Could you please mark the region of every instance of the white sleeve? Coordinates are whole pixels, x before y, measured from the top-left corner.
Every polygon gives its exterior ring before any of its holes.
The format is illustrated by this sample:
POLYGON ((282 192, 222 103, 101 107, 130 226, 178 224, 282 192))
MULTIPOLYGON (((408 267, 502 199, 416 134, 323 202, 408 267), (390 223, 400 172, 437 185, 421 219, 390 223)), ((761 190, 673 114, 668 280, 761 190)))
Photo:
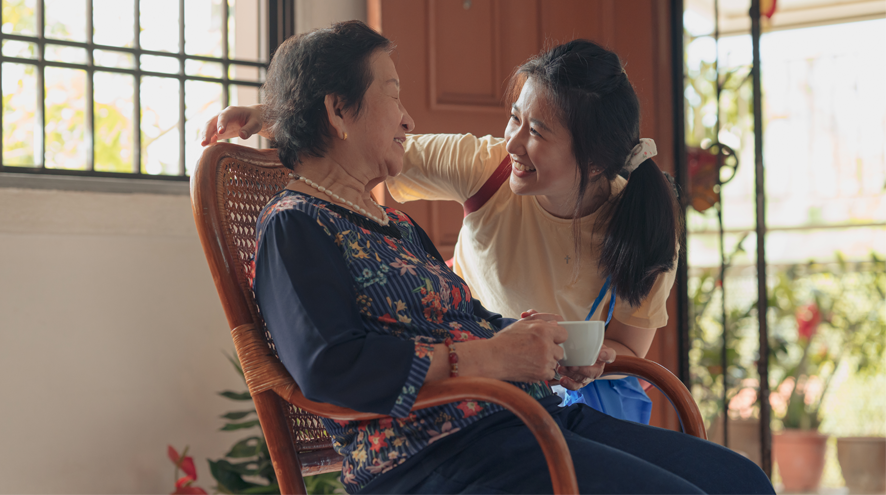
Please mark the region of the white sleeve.
POLYGON ((398 176, 389 178, 386 182, 389 191, 394 199, 400 203, 416 200, 453 200, 463 204, 469 198, 478 191, 500 163, 507 155, 504 139, 487 136, 479 138, 470 134, 431 134, 429 135, 408 135, 405 144, 404 169, 398 176))

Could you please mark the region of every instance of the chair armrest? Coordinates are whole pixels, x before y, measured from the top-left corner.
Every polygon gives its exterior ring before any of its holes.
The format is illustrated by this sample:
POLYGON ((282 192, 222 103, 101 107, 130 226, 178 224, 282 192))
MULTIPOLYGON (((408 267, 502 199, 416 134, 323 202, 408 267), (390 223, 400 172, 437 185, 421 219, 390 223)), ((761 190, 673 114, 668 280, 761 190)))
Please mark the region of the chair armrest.
MULTIPOLYGON (((564 436, 550 415, 538 401, 516 386, 496 379, 477 377, 457 377, 424 384, 418 394, 412 409, 417 410, 463 400, 475 400, 495 403, 509 410, 524 422, 538 441, 544 453, 552 479, 554 493, 579 493, 573 463, 564 436)), ((309 413, 339 421, 363 421, 384 418, 385 415, 361 412, 338 406, 313 401, 306 398, 283 365, 273 354, 254 324, 245 324, 232 329, 232 335, 250 393, 254 397, 271 389, 284 400, 309 413)))
MULTIPOLYGON (((494 379, 479 377, 457 377, 424 384, 418 394, 412 410, 418 410, 464 400, 475 400, 495 403, 509 410, 524 422, 539 443, 545 456, 552 480, 554 493, 579 493, 571 456, 560 428, 550 415, 538 401, 519 388, 509 383, 494 379)), ((306 411, 316 415, 339 421, 363 421, 384 418, 381 414, 359 412, 343 407, 311 401, 305 397, 293 381, 292 387, 280 387, 281 398, 306 411)))
POLYGON ((702 417, 696 404, 690 392, 680 380, 668 370, 659 364, 646 359, 629 356, 618 356, 614 363, 606 365, 604 375, 612 374, 633 376, 648 381, 665 395, 677 412, 679 421, 684 432, 702 439, 708 439, 702 417))

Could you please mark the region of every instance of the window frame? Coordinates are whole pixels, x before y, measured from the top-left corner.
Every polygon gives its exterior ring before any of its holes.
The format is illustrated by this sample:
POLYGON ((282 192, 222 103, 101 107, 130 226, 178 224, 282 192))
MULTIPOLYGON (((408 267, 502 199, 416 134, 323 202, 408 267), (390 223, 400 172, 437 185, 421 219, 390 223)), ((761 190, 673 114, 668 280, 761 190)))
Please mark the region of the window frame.
MULTIPOLYGON (((168 52, 142 49, 140 41, 140 12, 141 0, 133 0, 134 16, 134 38, 132 48, 94 43, 93 22, 94 0, 85 0, 87 12, 86 19, 87 41, 81 42, 45 37, 44 0, 36 0, 35 17, 37 34, 33 36, 5 33, 0 32, 0 44, 7 40, 33 43, 36 47, 35 59, 5 56, 0 52, 0 78, 4 62, 30 65, 37 68, 37 113, 35 117, 35 137, 40 136, 39 154, 41 163, 30 166, 12 166, 3 164, 3 146, 0 144, 0 177, 13 178, 10 186, 30 184, 40 180, 37 176, 63 176, 92 179, 85 189, 94 190, 105 188, 120 189, 120 179, 183 182, 188 180, 186 154, 185 81, 200 81, 222 84, 222 108, 228 106, 231 85, 260 88, 266 75, 268 54, 267 21, 276 22, 274 9, 268 9, 268 0, 258 0, 259 24, 256 28, 260 50, 260 61, 229 59, 229 41, 228 22, 230 7, 228 0, 222 1, 222 58, 187 54, 185 50, 185 0, 178 0, 178 52, 168 52), (46 168, 45 71, 46 67, 82 70, 86 72, 85 107, 86 130, 84 144, 87 148, 85 170, 46 168), (131 172, 95 171, 94 77, 97 71, 133 76, 133 156, 131 172), (141 133, 141 83, 144 76, 177 80, 179 87, 179 162, 177 174, 150 174, 142 172, 141 133), (87 50, 87 60, 85 64, 52 61, 45 60, 45 47, 51 45, 81 48, 87 50), (109 50, 131 54, 134 58, 134 66, 130 69, 96 66, 94 62, 94 50, 109 50), (178 73, 166 73, 141 70, 141 55, 152 55, 173 58, 178 62, 178 73), (217 63, 223 66, 222 77, 218 78, 185 74, 185 65, 188 60, 217 63), (259 71, 258 81, 231 79, 228 72, 231 65, 254 67, 259 71)), ((180 192, 181 187, 170 186, 159 186, 159 192, 180 192)), ((0 88, 0 130, 3 126, 2 88, 0 88)), ((53 180, 53 185, 75 185, 69 180, 53 180)), ((80 187, 62 187, 76 189, 80 187)))

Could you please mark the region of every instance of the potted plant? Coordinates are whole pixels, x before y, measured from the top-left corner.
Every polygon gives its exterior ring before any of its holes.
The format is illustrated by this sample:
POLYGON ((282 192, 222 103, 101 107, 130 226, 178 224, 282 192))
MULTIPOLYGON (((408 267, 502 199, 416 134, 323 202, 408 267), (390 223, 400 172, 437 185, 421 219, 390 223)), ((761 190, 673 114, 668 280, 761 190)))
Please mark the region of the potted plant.
POLYGON ((827 347, 822 346, 813 338, 821 321, 821 311, 815 302, 797 308, 796 312, 797 342, 802 351, 799 360, 783 374, 781 382, 769 396, 773 411, 781 420, 783 429, 773 435, 773 455, 778 466, 786 492, 817 491, 824 467, 827 436, 819 433, 820 418, 819 413, 824 393, 833 375, 833 368, 826 370, 824 364, 830 360, 827 347))
MULTIPOLYGON (((855 352, 854 372, 861 377, 869 377, 882 372, 886 361, 886 294, 886 261, 872 255, 872 270, 840 277, 840 292, 832 312, 832 325, 847 329, 846 347, 855 352), (870 303, 861 305, 843 290, 846 286, 852 286, 868 294, 870 303)), ((854 423, 841 428, 843 433, 853 435, 837 437, 837 456, 845 483, 851 493, 886 493, 886 440, 882 426, 874 430, 879 436, 870 435, 871 431, 854 423)), ((871 397, 882 394, 881 390, 872 392, 871 397)))
MULTIPOLYGON (((217 484, 215 488, 219 493, 232 494, 279 494, 280 491, 266 441, 260 427, 259 420, 254 417, 256 413, 250 393, 246 390, 241 392, 223 391, 218 394, 241 404, 240 411, 230 412, 222 416, 227 422, 221 431, 252 431, 252 435, 235 443, 223 459, 208 460, 211 474, 216 480, 217 484)), ((339 479, 340 473, 332 472, 304 477, 307 494, 342 494, 346 493, 339 479)), ((233 354, 227 358, 245 382, 244 372, 237 356, 233 354)))
MULTIPOLYGON (((780 421, 782 429, 773 435, 773 454, 780 471, 786 491, 817 491, 823 467, 827 436, 819 432, 821 406, 838 369, 845 364, 855 373, 873 373, 882 369, 884 348, 886 344, 886 315, 882 303, 886 286, 883 261, 872 254, 873 269, 851 270, 838 253, 838 267, 825 270, 814 264, 792 267, 781 274, 773 292, 773 307, 783 323, 792 313, 794 332, 781 335, 770 356, 771 377, 776 381, 770 399, 774 415, 780 421)), ((851 470, 844 465, 844 477, 849 487, 854 486, 851 470)), ((842 450, 851 450, 848 441, 842 450)))

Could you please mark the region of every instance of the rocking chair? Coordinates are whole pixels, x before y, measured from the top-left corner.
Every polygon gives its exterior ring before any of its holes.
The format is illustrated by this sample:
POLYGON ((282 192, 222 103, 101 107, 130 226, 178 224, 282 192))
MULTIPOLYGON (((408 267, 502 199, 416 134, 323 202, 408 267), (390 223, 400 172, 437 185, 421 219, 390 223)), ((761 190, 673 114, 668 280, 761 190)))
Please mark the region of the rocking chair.
MULTIPOLYGON (((331 441, 320 420, 319 416, 342 421, 364 421, 384 417, 377 414, 360 412, 307 399, 279 360, 257 310, 252 291, 247 281, 251 255, 255 248, 255 228, 258 215, 269 199, 289 182, 288 171, 279 161, 276 150, 258 150, 228 143, 220 143, 206 148, 191 179, 191 201, 197 228, 232 334, 235 345, 269 450, 282 493, 306 493, 303 476, 341 470, 342 457, 333 450, 331 441)), ((562 433, 551 417, 535 399, 511 384, 490 378, 460 377, 424 385, 418 395, 413 410, 469 399, 496 403, 510 410, 524 422, 539 442, 546 458, 555 493, 578 493, 578 488, 572 460, 562 433)), ((621 357, 606 367, 607 373, 637 376, 655 385, 667 396, 677 411, 684 432, 702 438, 706 435, 701 416, 695 403, 685 386, 665 368, 645 359, 621 357)))

